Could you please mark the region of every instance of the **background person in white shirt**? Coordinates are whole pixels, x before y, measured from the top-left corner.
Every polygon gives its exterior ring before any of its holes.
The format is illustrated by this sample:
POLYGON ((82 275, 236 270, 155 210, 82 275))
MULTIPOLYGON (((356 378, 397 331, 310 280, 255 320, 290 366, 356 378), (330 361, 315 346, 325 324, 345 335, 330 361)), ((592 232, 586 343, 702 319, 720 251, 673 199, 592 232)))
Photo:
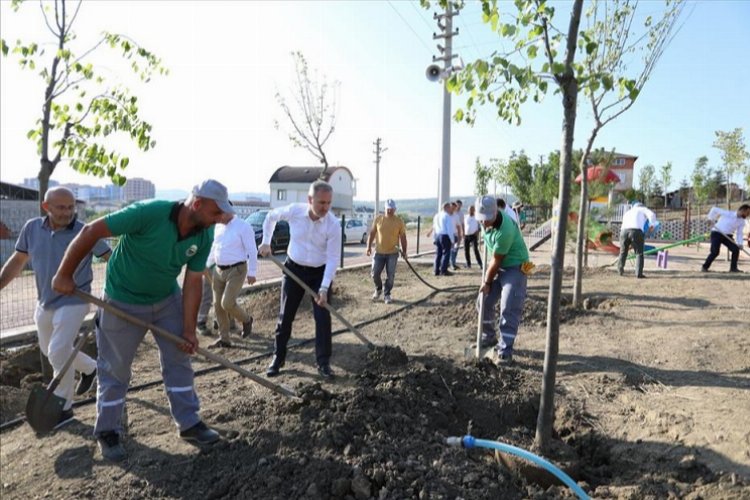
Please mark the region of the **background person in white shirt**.
MULTIPOLYGON (((312 183, 308 192, 308 204, 296 203, 270 211, 263 224, 263 239, 259 251, 263 257, 271 254, 270 243, 277 220, 288 220, 290 231, 290 239, 285 266, 313 290, 318 290, 318 297, 313 303, 313 313, 315 321, 316 358, 319 374, 325 378, 333 377, 330 362, 332 351, 331 313, 323 306, 331 299, 329 289, 334 278, 341 253, 341 227, 339 221, 330 211, 333 194, 332 185, 320 180, 312 183)), ((291 335, 294 318, 305 293, 304 288, 285 275, 282 279, 279 321, 276 326, 274 356, 266 372, 269 377, 278 375, 285 362, 288 341, 291 335)))
POLYGON ((434 273, 436 276, 443 275, 447 276, 452 275, 448 269, 452 245, 455 238, 455 228, 453 227, 452 208, 451 202, 445 202, 441 211, 437 213, 433 218, 433 226, 431 231, 434 236, 433 241, 436 247, 434 267, 434 273))
POLYGON ((462 211, 462 200, 456 200, 453 204, 453 212, 452 216, 454 220, 456 238, 454 238, 453 245, 451 249, 451 253, 450 262, 453 270, 458 270, 459 268, 456 261, 460 245, 464 238, 464 231, 463 227, 464 223, 464 214, 462 211))
POLYGON ((721 245, 725 245, 731 253, 730 272, 741 272, 738 267, 738 262, 740 250, 742 246, 743 231, 747 217, 750 215, 750 205, 743 203, 736 212, 721 209, 717 207, 712 207, 708 215, 708 219, 715 223, 710 234, 710 240, 711 244, 710 251, 702 268, 702 272, 708 272, 711 265, 714 260, 719 254, 721 245))
POLYGON ((470 246, 473 246, 475 256, 479 267, 483 267, 478 245, 478 237, 480 233, 480 227, 478 222, 475 217, 475 209, 474 205, 470 205, 468 214, 464 220, 464 245, 467 268, 471 268, 470 246))
POLYGON ((232 214, 225 214, 223 222, 215 226, 214 239, 207 262, 207 266, 215 265, 212 272, 212 286, 215 311, 220 337, 212 346, 217 347, 232 347, 230 336, 230 317, 242 322, 242 337, 246 339, 252 332, 253 318, 237 303, 237 299, 245 282, 251 285, 255 283, 257 271, 257 250, 254 231, 251 225, 244 220, 232 214))
POLYGON ((618 264, 618 272, 621 277, 624 273, 624 267, 631 244, 636 257, 636 278, 644 278, 643 270, 644 266, 644 242, 645 240, 644 227, 647 220, 649 224, 649 232, 653 231, 656 224, 656 217, 654 213, 639 202, 635 202, 631 208, 623 214, 620 236, 620 250, 618 264))

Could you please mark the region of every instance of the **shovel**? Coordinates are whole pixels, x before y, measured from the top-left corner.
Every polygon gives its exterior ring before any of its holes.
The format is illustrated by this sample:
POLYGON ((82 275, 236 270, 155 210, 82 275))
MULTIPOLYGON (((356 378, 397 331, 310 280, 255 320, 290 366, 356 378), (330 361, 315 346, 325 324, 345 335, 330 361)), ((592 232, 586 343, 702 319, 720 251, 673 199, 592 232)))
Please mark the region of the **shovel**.
MULTIPOLYGON (((141 327, 149 329, 155 334, 175 344, 180 345, 186 342, 182 338, 162 328, 144 321, 125 312, 106 302, 83 291, 76 289, 73 293, 80 298, 95 305, 112 314, 141 327)), ((301 400, 293 390, 284 386, 273 383, 258 375, 249 371, 214 353, 203 348, 197 347, 196 352, 204 357, 238 373, 271 390, 277 393, 297 400, 301 400)))
MULTIPOLYGON (((327 302, 323 307, 326 309, 338 319, 361 341, 369 348, 373 348, 374 344, 371 342, 362 334, 347 320, 327 302)), ((318 296, 312 289, 276 258, 269 254, 269 259, 273 262, 288 276, 292 279, 300 286, 311 296, 313 300, 317 300, 318 296)))
POLYGON ((38 436, 44 435, 54 429, 61 417, 66 399, 54 394, 54 390, 58 387, 62 379, 70 368, 75 358, 84 344, 88 336, 88 330, 81 337, 75 345, 72 353, 66 361, 58 375, 52 380, 47 388, 41 386, 37 386, 32 389, 26 404, 26 420, 38 436))

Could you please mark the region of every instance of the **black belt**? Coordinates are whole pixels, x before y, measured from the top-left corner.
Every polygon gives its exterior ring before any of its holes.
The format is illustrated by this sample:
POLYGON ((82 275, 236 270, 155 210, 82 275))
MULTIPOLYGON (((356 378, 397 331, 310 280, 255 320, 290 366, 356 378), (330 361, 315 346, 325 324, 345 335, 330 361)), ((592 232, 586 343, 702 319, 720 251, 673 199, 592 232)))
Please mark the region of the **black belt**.
POLYGON ((225 270, 229 269, 245 264, 245 261, 241 261, 230 265, 217 265, 217 267, 221 270, 225 270))
POLYGON ((287 257, 286 264, 290 267, 295 267, 304 270, 309 270, 311 271, 323 269, 325 265, 315 267, 302 265, 295 262, 291 259, 287 257))

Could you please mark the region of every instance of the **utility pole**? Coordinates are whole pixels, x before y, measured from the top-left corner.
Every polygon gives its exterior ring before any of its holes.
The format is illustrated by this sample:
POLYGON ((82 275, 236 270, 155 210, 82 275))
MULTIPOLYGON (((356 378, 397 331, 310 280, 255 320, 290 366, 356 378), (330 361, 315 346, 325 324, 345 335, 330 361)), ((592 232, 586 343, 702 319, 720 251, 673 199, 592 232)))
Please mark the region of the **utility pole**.
MULTIPOLYGON (((442 162, 439 180, 440 184, 438 196, 438 204, 440 208, 450 197, 450 178, 451 126, 451 95, 447 88, 447 80, 452 71, 462 69, 463 63, 454 66, 451 61, 459 56, 452 53, 452 38, 460 33, 457 29, 453 30, 452 18, 460 12, 454 12, 452 2, 449 0, 446 5, 445 13, 441 14, 434 13, 433 17, 441 31, 440 35, 433 32, 433 40, 445 39, 445 47, 438 44, 437 46, 442 55, 438 57, 433 55, 433 62, 443 61, 442 71, 438 73, 443 85, 443 109, 442 162)), ((435 73, 434 66, 428 67, 427 77, 432 80, 431 75, 435 73)))
POLYGON ((374 217, 376 217, 379 213, 380 202, 379 197, 379 173, 381 156, 383 152, 387 151, 388 148, 381 148, 381 138, 377 138, 373 144, 375 145, 375 162, 376 167, 375 174, 375 206, 374 217))

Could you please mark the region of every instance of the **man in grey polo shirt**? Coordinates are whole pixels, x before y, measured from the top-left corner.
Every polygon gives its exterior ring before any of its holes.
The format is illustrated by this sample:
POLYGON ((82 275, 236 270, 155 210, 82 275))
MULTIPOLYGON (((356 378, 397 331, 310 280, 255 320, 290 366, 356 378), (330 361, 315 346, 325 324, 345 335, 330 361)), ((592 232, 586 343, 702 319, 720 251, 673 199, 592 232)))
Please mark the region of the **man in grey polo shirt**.
MULTIPOLYGON (((47 191, 42 207, 49 215, 29 220, 24 226, 17 241, 14 253, 0 271, 0 289, 4 288, 19 274, 30 259, 34 271, 38 297, 35 319, 41 352, 48 357, 56 377, 72 353, 74 340, 89 309, 89 305, 77 297, 62 295, 52 290, 51 281, 69 244, 85 225, 75 217, 75 197, 68 188, 56 187, 47 191)), ((76 287, 90 293, 93 276, 91 265, 93 255, 108 261, 111 252, 109 246, 102 240, 98 240, 77 269, 74 278, 76 287)), ((72 367, 81 374, 81 379, 75 390, 76 395, 84 394, 91 386, 96 374, 96 361, 80 351, 76 356, 72 367)), ((54 393, 66 400, 58 427, 73 419, 72 403, 74 392, 74 371, 68 369, 54 393)))

